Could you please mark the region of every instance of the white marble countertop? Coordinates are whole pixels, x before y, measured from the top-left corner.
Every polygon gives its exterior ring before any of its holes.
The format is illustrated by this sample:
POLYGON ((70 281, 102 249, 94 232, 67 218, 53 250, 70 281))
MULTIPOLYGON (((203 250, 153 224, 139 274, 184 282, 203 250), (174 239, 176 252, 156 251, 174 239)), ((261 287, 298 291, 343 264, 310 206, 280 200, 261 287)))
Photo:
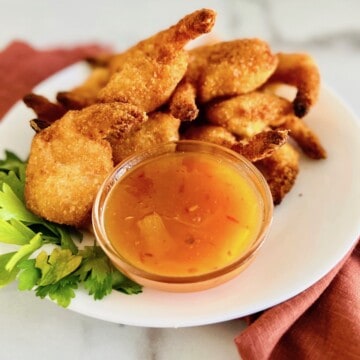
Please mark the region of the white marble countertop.
MULTIPOLYGON (((221 38, 227 40, 239 37, 260 37, 268 41, 275 50, 305 51, 311 53, 318 62, 324 82, 334 89, 356 113, 360 115, 360 23, 359 19, 360 2, 356 0, 325 0, 313 1, 261 0, 195 1, 139 0, 129 1, 103 0, 99 2, 66 0, 62 1, 48 0, 0 0, 0 51, 10 42, 15 39, 25 40, 38 47, 78 44, 93 41, 106 43, 120 50, 149 35, 175 22, 185 14, 197 8, 209 7, 218 11, 218 19, 214 32, 221 38)), ((18 292, 14 285, 0 290, 1 319, 0 324, 0 359, 110 359, 114 357, 130 360, 172 360, 185 359, 230 360, 239 358, 232 339, 246 327, 240 319, 206 326, 174 329, 145 328, 119 325, 98 320, 63 309, 48 301, 38 299, 31 293, 18 292)))

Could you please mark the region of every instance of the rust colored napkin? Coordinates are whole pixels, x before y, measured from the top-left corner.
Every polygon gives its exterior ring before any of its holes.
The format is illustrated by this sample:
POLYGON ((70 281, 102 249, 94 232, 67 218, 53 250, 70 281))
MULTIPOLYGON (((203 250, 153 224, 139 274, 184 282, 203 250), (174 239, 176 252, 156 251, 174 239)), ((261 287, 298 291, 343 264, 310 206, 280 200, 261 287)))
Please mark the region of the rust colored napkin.
MULTIPOLYGON (((242 360, 262 360, 267 359, 282 360, 311 359, 309 360, 326 359, 348 360, 355 359, 360 359, 360 243, 336 268, 313 286, 297 296, 262 313, 253 315, 247 318, 249 324, 248 328, 235 338, 235 342, 242 360)), ((13 104, 19 100, 41 81, 61 69, 87 56, 102 52, 104 48, 94 45, 58 49, 42 50, 37 50, 22 42, 13 42, 0 53, 0 120, 13 104)))
POLYGON ((40 82, 61 69, 84 58, 104 51, 106 49, 97 45, 80 46, 68 48, 61 48, 42 50, 36 50, 24 42, 16 41, 8 45, 3 51, 0 51, 0 120, 13 104, 18 101, 34 87, 40 82))
POLYGON ((295 297, 261 313, 246 317, 249 327, 234 339, 242 360, 263 360, 267 359, 278 360, 333 360, 351 360, 360 359, 360 241, 355 248, 331 271, 323 278, 311 287, 295 297))

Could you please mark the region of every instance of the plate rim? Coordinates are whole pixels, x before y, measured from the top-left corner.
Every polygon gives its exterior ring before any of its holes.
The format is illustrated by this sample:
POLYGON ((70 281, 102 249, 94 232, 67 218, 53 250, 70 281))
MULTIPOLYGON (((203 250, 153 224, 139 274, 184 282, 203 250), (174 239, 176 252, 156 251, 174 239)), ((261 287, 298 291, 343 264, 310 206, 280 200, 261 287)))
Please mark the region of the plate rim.
MULTIPOLYGON (((314 280, 307 283, 302 290, 297 290, 289 293, 276 301, 268 303, 266 307, 259 307, 258 309, 247 314, 242 313, 238 314, 227 312, 225 316, 216 315, 212 318, 183 319, 175 321, 165 319, 155 322, 152 320, 147 321, 135 319, 122 322, 117 318, 110 318, 109 314, 102 315, 91 308, 81 309, 81 300, 86 297, 93 302, 95 301, 81 289, 77 290, 77 295, 68 308, 70 310, 91 317, 111 322, 120 323, 137 326, 166 328, 167 327, 186 327, 212 324, 233 319, 267 309, 291 298, 310 287, 329 273, 346 255, 356 243, 358 239, 360 231, 360 220, 358 226, 354 226, 353 234, 347 234, 347 238, 354 239, 347 242, 348 246, 344 247, 343 252, 336 263, 327 271, 323 271, 321 276, 314 280)), ((59 78, 64 77, 71 77, 79 72, 85 77, 88 72, 88 68, 84 62, 77 62, 57 72, 34 87, 32 91, 41 94, 45 94, 51 88, 58 83, 59 78)), ((360 122, 356 114, 343 98, 337 94, 335 90, 322 82, 321 92, 327 96, 336 100, 337 104, 347 115, 347 122, 349 118, 356 128, 360 135, 360 122)), ((19 100, 10 108, 2 118, 0 122, 0 131, 7 118, 11 117, 13 113, 17 112, 22 100, 19 100)), ((104 301, 108 302, 114 297, 111 293, 104 301)), ((3 153, 4 148, 0 145, 0 149, 3 153)), ((54 92, 62 90, 53 88, 54 92)), ((81 76, 79 76, 78 82, 82 81, 81 76)), ((75 81, 72 85, 77 85, 75 81)), ((142 296, 141 294, 134 296, 142 296)))

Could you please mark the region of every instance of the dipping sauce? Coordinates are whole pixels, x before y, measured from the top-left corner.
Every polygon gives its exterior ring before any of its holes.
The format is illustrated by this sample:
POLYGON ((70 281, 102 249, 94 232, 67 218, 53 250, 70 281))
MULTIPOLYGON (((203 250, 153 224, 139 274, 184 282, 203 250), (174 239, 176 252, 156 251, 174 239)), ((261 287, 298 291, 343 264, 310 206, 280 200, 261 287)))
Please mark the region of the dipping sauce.
POLYGON ((164 154, 141 163, 126 172, 124 176, 113 187, 107 196, 103 212, 103 226, 108 240, 116 251, 129 263, 137 268, 156 275, 179 277, 202 275, 219 269, 234 262, 244 254, 257 238, 263 222, 263 201, 258 191, 248 175, 233 163, 225 159, 221 159, 210 153, 174 152, 164 154))

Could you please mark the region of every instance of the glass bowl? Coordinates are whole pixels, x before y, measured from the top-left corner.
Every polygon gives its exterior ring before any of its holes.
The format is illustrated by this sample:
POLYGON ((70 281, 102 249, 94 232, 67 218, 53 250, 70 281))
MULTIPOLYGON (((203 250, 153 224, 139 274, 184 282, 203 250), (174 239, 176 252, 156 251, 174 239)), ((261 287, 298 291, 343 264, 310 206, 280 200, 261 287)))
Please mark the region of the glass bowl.
POLYGON ((233 151, 217 145, 200 141, 183 140, 175 142, 167 143, 129 157, 117 165, 101 186, 94 203, 92 217, 93 228, 97 241, 115 266, 127 276, 142 285, 160 290, 185 292, 202 290, 217 286, 237 276, 251 261, 265 239, 272 221, 273 209, 273 200, 266 181, 256 167, 245 158, 233 151))

